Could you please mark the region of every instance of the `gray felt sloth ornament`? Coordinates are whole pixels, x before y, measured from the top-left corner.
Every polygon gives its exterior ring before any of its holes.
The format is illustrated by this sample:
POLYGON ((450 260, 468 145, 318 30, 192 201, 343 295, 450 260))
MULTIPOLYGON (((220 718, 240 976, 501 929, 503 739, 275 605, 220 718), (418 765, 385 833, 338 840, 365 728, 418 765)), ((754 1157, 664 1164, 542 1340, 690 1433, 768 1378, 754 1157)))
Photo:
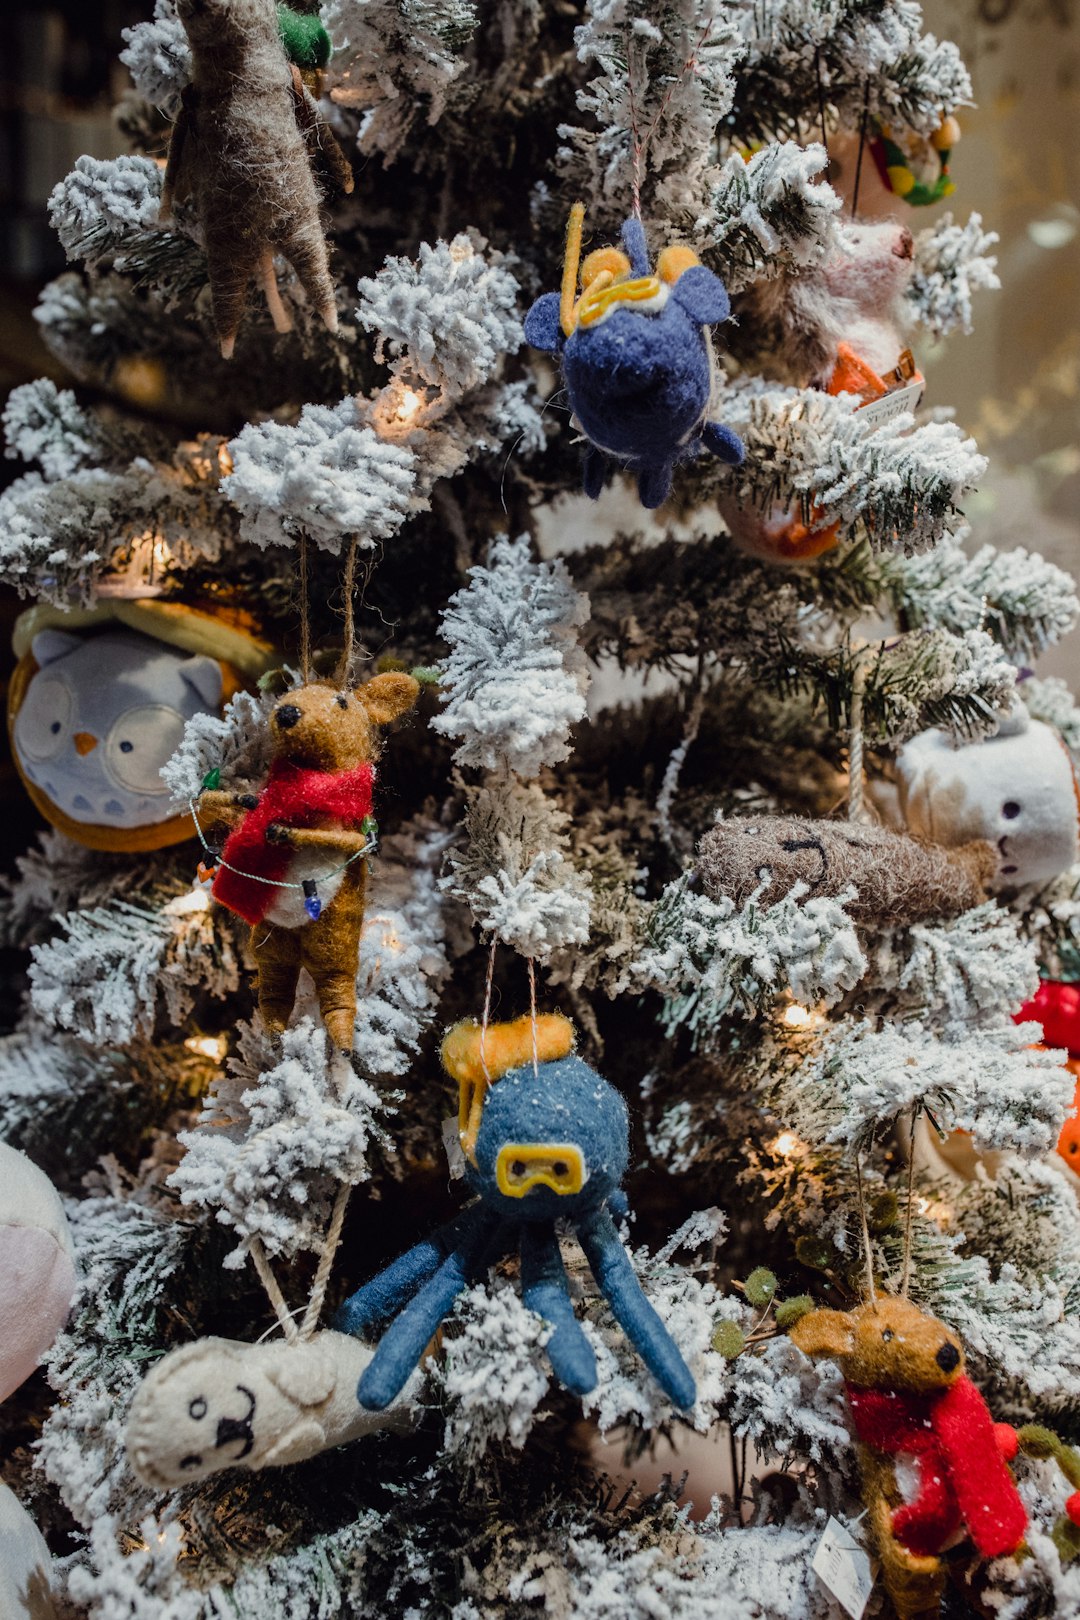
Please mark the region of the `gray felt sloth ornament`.
POLYGON ((314 308, 331 332, 337 329, 335 292, 319 210, 321 189, 345 194, 353 190, 352 170, 282 44, 274 0, 176 0, 191 49, 194 68, 171 139, 161 204, 160 223, 168 223, 181 205, 192 204, 207 256, 214 325, 224 358, 231 358, 252 281, 261 285, 276 330, 286 332, 293 325, 278 288, 273 255, 288 259, 314 308))

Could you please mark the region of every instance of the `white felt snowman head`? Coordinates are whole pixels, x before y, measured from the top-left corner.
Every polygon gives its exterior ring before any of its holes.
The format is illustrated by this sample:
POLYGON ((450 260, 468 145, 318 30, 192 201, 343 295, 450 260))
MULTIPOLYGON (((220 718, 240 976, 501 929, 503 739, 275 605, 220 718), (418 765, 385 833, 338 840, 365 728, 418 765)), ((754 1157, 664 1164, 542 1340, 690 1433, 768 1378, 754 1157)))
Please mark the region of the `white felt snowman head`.
POLYGON ((87 636, 48 627, 34 637, 31 650, 36 666, 13 722, 13 742, 19 768, 27 781, 58 813, 57 824, 113 829, 120 833, 165 822, 176 814, 159 772, 180 744, 186 722, 200 712, 216 712, 222 695, 222 667, 214 657, 190 654, 122 626, 87 636))
POLYGON ((932 729, 913 738, 900 752, 897 762, 900 807, 911 832, 948 847, 979 839, 989 842, 998 853, 998 867, 991 888, 1004 889, 1052 879, 1073 864, 1078 858, 1078 788, 1069 756, 1060 736, 1048 726, 1031 718, 1022 703, 1001 720, 998 732, 987 740, 956 747, 945 732, 932 729))

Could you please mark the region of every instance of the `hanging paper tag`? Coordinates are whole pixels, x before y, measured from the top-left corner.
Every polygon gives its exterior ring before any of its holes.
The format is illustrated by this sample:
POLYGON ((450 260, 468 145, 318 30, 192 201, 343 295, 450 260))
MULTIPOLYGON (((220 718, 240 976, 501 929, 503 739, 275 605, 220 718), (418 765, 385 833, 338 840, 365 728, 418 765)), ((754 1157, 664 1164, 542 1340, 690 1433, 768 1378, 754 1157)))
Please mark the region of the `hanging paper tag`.
POLYGON ((859 417, 874 428, 894 419, 904 411, 913 411, 918 407, 926 385, 921 377, 903 386, 892 390, 878 399, 867 402, 858 408, 859 417))
POLYGON ((834 1517, 830 1516, 824 1533, 813 1558, 812 1568, 827 1589, 853 1620, 861 1620, 878 1573, 879 1564, 872 1559, 863 1545, 834 1517))
POLYGON ((448 1167, 451 1179, 460 1179, 465 1175, 466 1161, 461 1145, 459 1122, 458 1117, 456 1115, 445 1118, 442 1124, 442 1138, 447 1157, 448 1167))

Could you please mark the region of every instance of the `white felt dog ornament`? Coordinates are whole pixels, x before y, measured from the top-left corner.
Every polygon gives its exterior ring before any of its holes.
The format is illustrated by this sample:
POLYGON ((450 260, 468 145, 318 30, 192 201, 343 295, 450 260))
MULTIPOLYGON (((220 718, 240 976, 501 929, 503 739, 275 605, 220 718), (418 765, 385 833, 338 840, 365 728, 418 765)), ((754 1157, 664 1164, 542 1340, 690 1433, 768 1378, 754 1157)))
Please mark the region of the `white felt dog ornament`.
POLYGON ((135 1396, 128 1419, 126 1445, 131 1468, 144 1483, 158 1490, 172 1490, 232 1467, 253 1471, 296 1463, 381 1429, 407 1424, 415 1378, 389 1410, 375 1413, 359 1406, 356 1387, 374 1352, 350 1336, 327 1330, 304 1340, 275 1340, 254 1344, 210 1336, 171 1351, 150 1372, 135 1396))
POLYGON ((1049 726, 1032 718, 1020 701, 1000 722, 997 734, 983 741, 956 746, 940 729, 923 732, 904 745, 897 758, 899 805, 909 830, 916 836, 951 848, 977 839, 989 842, 997 853, 997 871, 988 886, 994 891, 1050 881, 1075 863, 1080 852, 1080 826, 1076 776, 1062 737, 1049 726))

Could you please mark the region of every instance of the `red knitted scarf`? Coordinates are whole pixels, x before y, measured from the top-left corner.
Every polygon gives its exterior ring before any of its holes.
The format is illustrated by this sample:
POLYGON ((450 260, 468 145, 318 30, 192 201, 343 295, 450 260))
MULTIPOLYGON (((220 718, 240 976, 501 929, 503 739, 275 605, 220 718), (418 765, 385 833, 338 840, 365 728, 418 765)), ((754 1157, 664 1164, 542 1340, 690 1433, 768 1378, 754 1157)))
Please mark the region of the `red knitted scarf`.
POLYGON ((860 1441, 872 1449, 889 1455, 908 1453, 919 1458, 920 1487, 916 1500, 897 1509, 892 1517, 894 1535, 916 1555, 935 1555, 963 1524, 982 1557, 989 1559, 1014 1552, 1023 1538, 1027 1523, 1026 1511, 999 1450, 995 1428, 983 1398, 969 1378, 963 1376, 939 1395, 922 1396, 896 1391, 845 1386, 860 1441))
MULTIPOLYGON (((266 830, 275 821, 296 828, 310 827, 323 817, 358 825, 371 811, 375 769, 367 762, 347 771, 331 772, 300 768, 284 760, 273 761, 257 807, 247 812, 225 843, 212 891, 214 898, 253 925, 261 921, 273 903, 295 853, 288 846, 267 843, 266 830)), ((332 851, 327 851, 327 869, 341 864, 332 851)))

